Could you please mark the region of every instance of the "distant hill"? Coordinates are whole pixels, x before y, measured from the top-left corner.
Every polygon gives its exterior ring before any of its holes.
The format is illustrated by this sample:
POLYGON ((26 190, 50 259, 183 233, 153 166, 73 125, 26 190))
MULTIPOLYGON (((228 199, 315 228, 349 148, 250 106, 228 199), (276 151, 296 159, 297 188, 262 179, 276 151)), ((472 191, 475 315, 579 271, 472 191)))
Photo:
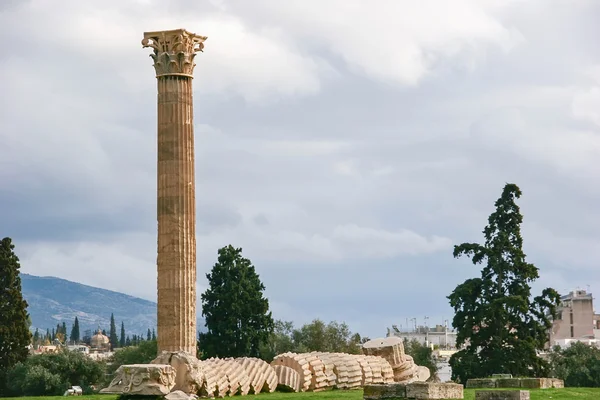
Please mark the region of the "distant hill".
MULTIPOLYGON (((82 335, 88 330, 106 329, 108 331, 110 327, 110 316, 113 312, 119 334, 121 321, 125 323, 126 335, 139 334, 146 335, 147 329, 156 329, 156 303, 117 292, 98 288, 54 277, 40 277, 21 273, 23 296, 29 305, 28 309, 32 322, 32 331, 39 327, 40 331, 53 328, 59 323, 65 322, 69 333, 76 315, 80 323, 80 330, 82 335)), ((203 319, 198 318, 198 327, 200 331, 205 331, 203 319)))

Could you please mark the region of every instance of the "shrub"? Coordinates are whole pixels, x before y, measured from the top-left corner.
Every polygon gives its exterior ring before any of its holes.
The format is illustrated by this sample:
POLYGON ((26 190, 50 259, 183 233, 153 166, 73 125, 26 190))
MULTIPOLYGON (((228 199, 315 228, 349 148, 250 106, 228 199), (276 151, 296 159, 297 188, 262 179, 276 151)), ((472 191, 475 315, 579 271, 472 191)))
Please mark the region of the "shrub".
POLYGON ((555 348, 550 354, 551 371, 553 376, 564 380, 566 386, 575 387, 600 387, 600 349, 580 342, 575 342, 565 349, 555 348))
POLYGON ((51 372, 46 368, 40 365, 30 365, 23 363, 19 363, 9 371, 7 385, 10 394, 17 396, 33 396, 56 395, 61 395, 64 391, 67 385, 59 374, 51 372))
POLYGON ((7 385, 12 395, 16 396, 47 395, 60 395, 70 386, 81 386, 86 394, 91 392, 90 386, 101 381, 104 375, 105 369, 104 363, 97 362, 78 352, 62 351, 58 353, 35 355, 29 356, 24 363, 19 363, 7 373, 7 385))

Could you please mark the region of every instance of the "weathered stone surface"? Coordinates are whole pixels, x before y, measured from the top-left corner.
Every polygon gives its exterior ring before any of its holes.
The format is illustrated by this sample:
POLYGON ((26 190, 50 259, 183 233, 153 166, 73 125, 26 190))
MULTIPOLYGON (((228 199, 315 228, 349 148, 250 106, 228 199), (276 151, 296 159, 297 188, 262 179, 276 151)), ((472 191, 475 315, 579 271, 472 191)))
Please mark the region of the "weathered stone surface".
POLYGON ((199 36, 181 29, 168 31, 145 32, 142 45, 153 49, 152 56, 158 82, 157 213, 158 229, 157 252, 157 290, 158 294, 157 317, 158 353, 184 351, 194 357, 196 353, 196 227, 195 191, 192 80, 196 52, 201 51, 206 37, 199 36))
POLYGON ((194 394, 187 394, 180 390, 175 390, 165 396, 165 400, 194 400, 198 398, 198 396, 194 394))
POLYGON ((521 379, 517 378, 501 378, 496 380, 496 387, 499 388, 520 388, 521 386, 521 379))
POLYGON ((439 383, 417 382, 406 384, 406 397, 410 399, 464 399, 464 389, 462 385, 453 383, 439 383))
POLYGON ((406 399, 406 384, 400 383, 394 383, 392 384, 372 384, 364 386, 363 399, 366 400, 387 400, 406 399))
POLYGON ((506 379, 513 378, 512 374, 492 374, 492 378, 499 378, 506 379))
POLYGON ((285 366, 291 368, 296 371, 299 377, 299 391, 305 391, 309 390, 312 380, 312 374, 310 370, 309 358, 315 356, 310 356, 307 354, 300 354, 288 352, 276 356, 271 363, 272 366, 285 366))
POLYGON ((256 394, 262 392, 263 390, 267 392, 275 392, 278 382, 277 376, 274 369, 266 362, 264 360, 257 358, 243 357, 245 358, 237 358, 235 361, 239 363, 245 369, 250 381, 251 392, 256 394))
POLYGON ((422 366, 418 366, 418 372, 417 370, 416 380, 421 382, 425 382, 426 381, 430 378, 431 374, 429 368, 422 366))
POLYGON ((549 383, 542 378, 522 378, 520 379, 521 383, 521 387, 524 388, 545 388, 545 386, 549 383))
POLYGON ((477 390, 475 394, 475 399, 478 400, 530 400, 530 392, 526 390, 491 390, 487 391, 483 390, 477 390))
POLYGON ((486 378, 479 378, 477 379, 468 379, 466 383, 466 387, 469 388, 495 388, 496 386, 496 379, 486 378))
POLYGON ((564 381, 560 379, 556 378, 550 378, 552 382, 552 387, 555 388, 564 388, 564 381))
POLYGON ((401 365, 405 362, 405 356, 403 344, 403 341, 400 337, 391 337, 372 339, 364 343, 362 347, 363 354, 382 357, 388 361, 392 369, 401 365))
POLYGON ((289 390, 296 392, 300 392, 301 379, 299 373, 293 368, 282 365, 276 365, 273 367, 278 378, 278 384, 285 387, 289 390))
POLYGON ((169 353, 171 352, 162 352, 156 359, 151 362, 153 364, 167 364, 172 366, 176 373, 175 384, 173 391, 181 391, 188 394, 195 394, 199 393, 204 383, 204 372, 202 368, 201 362, 194 357, 185 352, 169 353))
POLYGON ((175 385, 176 373, 171 365, 151 364, 134 364, 132 365, 123 365, 118 368, 113 379, 107 388, 101 390, 101 393, 125 394, 134 395, 165 395, 171 392, 175 385))

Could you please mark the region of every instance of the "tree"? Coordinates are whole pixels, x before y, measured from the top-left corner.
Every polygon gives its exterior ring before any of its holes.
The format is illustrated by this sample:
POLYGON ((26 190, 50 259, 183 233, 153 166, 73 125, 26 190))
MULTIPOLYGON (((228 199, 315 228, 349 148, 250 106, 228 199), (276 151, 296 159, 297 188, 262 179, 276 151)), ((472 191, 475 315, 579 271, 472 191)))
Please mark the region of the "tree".
POLYGON ((346 323, 342 322, 332 321, 327 325, 319 319, 315 319, 310 323, 304 325, 299 329, 295 329, 291 321, 275 321, 274 330, 270 336, 268 342, 261 347, 261 357, 265 360, 270 361, 278 354, 289 352, 301 353, 314 351, 327 352, 340 352, 354 354, 361 354, 360 344, 368 340, 368 338, 362 338, 360 334, 356 333, 352 333, 346 323))
POLYGON ((156 358, 157 350, 157 341, 143 341, 137 346, 128 346, 114 353, 112 362, 108 368, 108 371, 111 375, 120 365, 141 364, 149 364, 152 360, 156 358))
POLYGON ((205 356, 233 357, 258 356, 260 346, 267 342, 274 324, 268 301, 263 295, 265 288, 250 260, 241 256, 242 249, 229 245, 218 250, 218 259, 211 272, 206 275, 209 283, 209 288, 201 295, 202 305, 202 313, 206 321, 207 332, 201 334, 200 346, 205 356))
POLYGON ((152 329, 152 335, 151 339, 155 341, 157 340, 155 329, 152 329))
POLYGON ((260 357, 264 360, 269 362, 272 361, 275 356, 287 352, 296 352, 292 336, 294 330, 293 321, 286 321, 276 320, 274 323, 274 330, 269 337, 268 341, 261 346, 260 357))
POLYGON ((80 340, 80 328, 78 318, 76 315, 72 328, 70 336, 70 341, 74 344, 78 343, 80 340))
POLYGON ((430 381, 435 381, 438 377, 437 373, 438 367, 433 356, 433 352, 431 348, 421 343, 417 340, 413 338, 410 342, 406 337, 403 342, 405 353, 413 357, 415 364, 426 367, 430 370, 430 381))
POLYGON ((115 321, 114 315, 115 314, 111 313, 109 337, 110 344, 112 349, 118 348, 119 346, 119 339, 117 335, 117 331, 115 321))
POLYGON ((150 341, 152 338, 152 333, 149 327, 147 331, 147 336, 146 340, 150 341))
POLYGON ((9 394, 13 396, 28 396, 61 395, 69 385, 77 385, 83 387, 85 395, 92 392, 91 385, 98 384, 104 376, 104 364, 93 360, 82 353, 74 351, 63 350, 54 353, 29 356, 23 363, 19 363, 8 372, 8 384, 9 394))
POLYGON ((536 353, 545 346, 560 297, 553 288, 544 289, 541 295, 531 299, 530 283, 539 278, 538 267, 526 262, 520 228, 523 218, 515 200, 521 197, 521 190, 514 184, 506 184, 500 197, 495 204, 496 210, 490 216, 484 231, 485 241, 483 245, 475 243, 465 243, 455 246, 453 255, 456 259, 463 255, 470 257, 475 265, 485 263, 480 278, 472 278, 457 286, 448 298, 455 312, 452 324, 457 330, 457 345, 466 347, 453 355, 450 360, 453 378, 463 383, 470 378, 484 377, 496 373, 508 373, 514 376, 541 376, 545 374, 548 364, 536 353))
POLYGON ((576 341, 572 343, 567 347, 563 349, 557 346, 549 352, 552 371, 551 372, 552 377, 563 379, 566 387, 600 387, 600 348, 576 341))
POLYGON ((18 363, 23 361, 27 358, 29 345, 32 337, 28 327, 28 322, 27 302, 23 299, 21 287, 21 280, 19 275, 20 265, 18 257, 13 251, 14 247, 10 238, 6 237, 0 241, 0 314, 2 322, 0 324, 0 395, 2 394, 4 378, 8 370, 18 363))
POLYGON ((126 337, 124 323, 122 320, 121 329, 119 343, 119 347, 125 347, 126 343, 126 337))

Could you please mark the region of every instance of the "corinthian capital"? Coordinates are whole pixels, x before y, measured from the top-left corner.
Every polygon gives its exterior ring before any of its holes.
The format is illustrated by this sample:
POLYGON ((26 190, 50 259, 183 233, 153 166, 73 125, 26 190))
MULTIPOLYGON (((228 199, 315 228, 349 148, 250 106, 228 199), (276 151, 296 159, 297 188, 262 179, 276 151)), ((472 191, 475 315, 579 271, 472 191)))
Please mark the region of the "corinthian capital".
POLYGON ((193 77, 193 71, 195 66, 194 59, 198 51, 203 51, 204 43, 207 37, 194 34, 182 29, 176 30, 149 32, 144 32, 144 38, 142 41, 142 47, 151 47, 154 53, 149 56, 153 58, 157 77, 171 75, 193 77))

